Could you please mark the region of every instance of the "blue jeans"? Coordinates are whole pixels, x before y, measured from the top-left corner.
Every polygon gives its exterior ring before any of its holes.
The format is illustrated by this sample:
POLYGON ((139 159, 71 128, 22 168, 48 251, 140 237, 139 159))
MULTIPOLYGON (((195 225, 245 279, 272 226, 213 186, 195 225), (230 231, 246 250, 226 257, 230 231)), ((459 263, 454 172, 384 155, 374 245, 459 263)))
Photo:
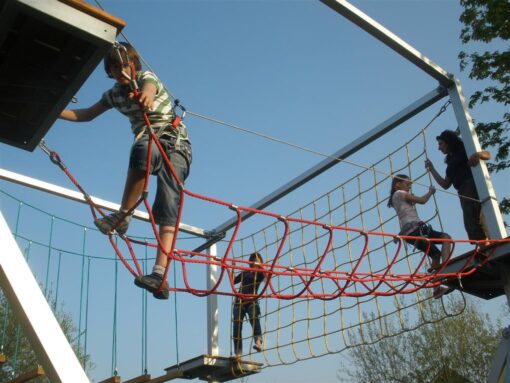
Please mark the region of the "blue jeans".
POLYGON ((239 300, 236 300, 233 308, 233 332, 234 350, 236 354, 242 354, 242 336, 243 320, 246 315, 248 317, 253 330, 253 337, 255 341, 262 340, 262 335, 260 323, 260 319, 261 313, 258 301, 243 302, 239 300))
MULTIPOLYGON (((180 196, 181 188, 168 168, 156 144, 153 142, 152 146, 151 161, 151 174, 157 176, 157 187, 156 194, 152 208, 155 222, 159 225, 175 226, 180 204, 180 196)), ((165 152, 169 159, 176 174, 183 184, 189 173, 189 169, 190 165, 185 156, 181 152, 174 149, 174 141, 161 137, 160 142, 165 152)), ((131 149, 129 168, 132 169, 145 170, 147 166, 148 136, 145 136, 134 143, 131 149)))

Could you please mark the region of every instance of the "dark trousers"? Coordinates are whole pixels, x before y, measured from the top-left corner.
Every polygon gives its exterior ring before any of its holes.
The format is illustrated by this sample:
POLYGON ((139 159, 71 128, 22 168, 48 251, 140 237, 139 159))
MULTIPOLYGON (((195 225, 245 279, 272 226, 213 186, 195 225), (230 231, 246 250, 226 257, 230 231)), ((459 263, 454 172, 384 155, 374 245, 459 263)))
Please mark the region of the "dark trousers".
MULTIPOLYGON (((428 238, 434 239, 445 238, 448 236, 445 233, 434 230, 429 224, 422 223, 418 228, 406 235, 412 236, 428 238)), ((441 254, 441 250, 437 247, 436 243, 430 243, 426 241, 422 240, 423 241, 418 240, 406 239, 406 242, 414 246, 419 250, 425 253, 428 249, 427 255, 433 258, 438 258, 441 254)))
POLYGON ((242 336, 243 320, 246 315, 248 317, 253 330, 253 337, 255 341, 261 339, 262 331, 261 333, 260 318, 261 314, 259 305, 257 301, 243 302, 236 299, 233 309, 233 332, 234 350, 236 354, 242 354, 242 336))
MULTIPOLYGON (((487 238, 481 222, 481 206, 480 202, 460 197, 460 202, 463 214, 464 225, 469 239, 474 240, 482 240, 487 238)), ((463 183, 458 190, 459 196, 464 196, 479 199, 474 182, 474 181, 471 177, 463 183)))

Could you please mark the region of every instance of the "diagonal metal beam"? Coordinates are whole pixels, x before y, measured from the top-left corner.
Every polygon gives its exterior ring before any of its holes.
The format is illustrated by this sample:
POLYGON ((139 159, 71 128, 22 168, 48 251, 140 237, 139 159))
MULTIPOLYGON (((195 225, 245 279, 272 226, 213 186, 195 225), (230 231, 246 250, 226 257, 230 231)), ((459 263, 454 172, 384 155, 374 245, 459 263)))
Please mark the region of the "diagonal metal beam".
MULTIPOLYGON (((306 183, 338 163, 343 159, 347 158, 378 138, 408 120, 439 100, 447 95, 447 90, 442 87, 438 87, 425 95, 396 114, 386 120, 338 151, 332 154, 316 165, 290 181, 254 204, 250 207, 260 210, 275 202, 294 190, 306 183)), ((237 218, 233 218, 220 225, 211 232, 220 234, 235 226, 237 218)), ((244 212, 242 216, 244 220, 254 214, 253 213, 244 212)), ((202 245, 199 249, 206 248, 202 245)), ((208 241, 208 246, 212 243, 208 241)))
POLYGON ((320 0, 320 1, 352 22, 392 49, 396 52, 434 78, 443 86, 448 87, 454 83, 450 74, 421 53, 396 35, 368 16, 348 2, 344 0, 320 0))
MULTIPOLYGON (((58 196, 71 200, 87 204, 89 203, 80 192, 62 187, 33 178, 26 176, 0 168, 0 180, 5 180, 58 196)), ((209 237, 210 233, 206 230, 183 223, 180 223, 179 230, 186 233, 201 237, 209 237)), ((111 211, 118 211, 121 205, 91 196, 91 199, 97 207, 111 211)), ((133 216, 135 218, 145 221, 150 221, 149 214, 139 210, 135 210, 133 216)))
POLYGON ((8 300, 9 306, 13 310, 40 362, 43 366, 49 381, 56 383, 90 383, 72 348, 69 343, 28 265, 12 234, 1 212, 0 213, 0 270, 0 287, 8 300))

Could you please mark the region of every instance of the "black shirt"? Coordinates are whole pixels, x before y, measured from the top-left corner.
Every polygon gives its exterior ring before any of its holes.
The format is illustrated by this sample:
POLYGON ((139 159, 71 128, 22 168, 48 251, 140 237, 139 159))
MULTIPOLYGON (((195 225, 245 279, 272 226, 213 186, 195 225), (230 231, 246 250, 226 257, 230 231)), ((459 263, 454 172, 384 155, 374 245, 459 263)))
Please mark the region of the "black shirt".
POLYGON ((448 156, 446 161, 447 165, 446 171, 446 175, 451 181, 455 189, 459 189, 465 181, 473 178, 470 167, 469 168, 467 155, 464 148, 461 150, 448 156))
POLYGON ((256 294, 258 289, 260 285, 264 279, 264 275, 262 272, 244 271, 236 276, 234 280, 234 284, 241 283, 240 287, 239 292, 243 294, 256 294))

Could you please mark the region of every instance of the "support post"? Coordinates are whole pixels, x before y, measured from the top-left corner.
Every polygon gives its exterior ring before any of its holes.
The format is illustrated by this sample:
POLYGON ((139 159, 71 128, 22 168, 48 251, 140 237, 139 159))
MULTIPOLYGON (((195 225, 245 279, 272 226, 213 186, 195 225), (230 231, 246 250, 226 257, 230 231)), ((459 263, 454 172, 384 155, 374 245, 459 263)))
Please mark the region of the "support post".
MULTIPOLYGON (((480 200, 482 204, 482 209, 486 223, 489 237, 493 239, 501 239, 506 237, 507 235, 503 220, 499 208, 499 206, 487 167, 484 161, 480 161, 480 164, 471 169, 480 200)), ((454 84, 448 88, 450 98, 461 135, 468 157, 473 154, 481 150, 477 135, 475 131, 473 121, 470 114, 469 109, 462 91, 461 85, 459 80, 456 78, 454 84)))
MULTIPOLYGON (((211 294, 207 296, 207 354, 211 356, 219 356, 218 333, 218 311, 217 294, 211 294)), ((208 264, 207 267, 207 290, 213 288, 217 281, 217 271, 218 267, 216 265, 208 264)), ((217 256, 217 244, 212 244, 208 249, 208 253, 212 258, 217 256)), ((208 383, 215 383, 217 382, 209 379, 208 383)))
MULTIPOLYGON (((207 350, 208 355, 216 356, 219 355, 218 336, 218 313, 217 294, 210 294, 207 298, 207 333, 208 337, 207 350)), ((209 264, 207 266, 207 289, 211 289, 217 282, 217 272, 218 266, 209 264)), ((214 243, 208 250, 209 255, 216 258, 217 252, 217 247, 214 243)))
POLYGON ((67 340, 45 297, 32 273, 3 216, 0 211, 0 285, 14 313, 37 356, 39 362, 43 367, 46 375, 52 383, 90 383, 73 350, 67 340))

